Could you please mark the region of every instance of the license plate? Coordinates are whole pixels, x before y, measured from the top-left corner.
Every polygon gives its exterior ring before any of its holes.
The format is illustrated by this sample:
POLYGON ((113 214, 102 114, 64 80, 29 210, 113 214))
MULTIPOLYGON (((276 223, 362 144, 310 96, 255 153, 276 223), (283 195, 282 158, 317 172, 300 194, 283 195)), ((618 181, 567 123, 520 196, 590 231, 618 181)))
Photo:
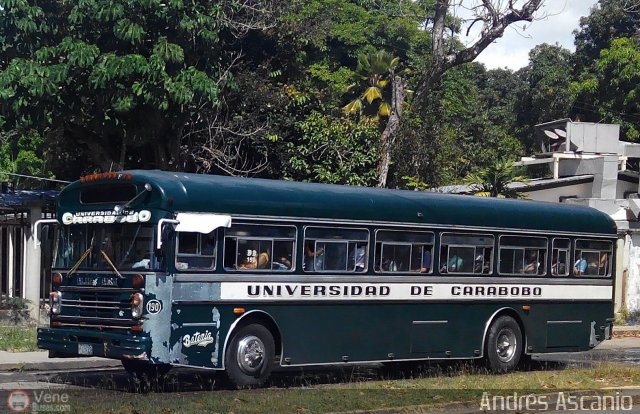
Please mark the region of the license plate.
POLYGON ((81 355, 93 355, 93 346, 90 344, 78 344, 78 354, 81 355))

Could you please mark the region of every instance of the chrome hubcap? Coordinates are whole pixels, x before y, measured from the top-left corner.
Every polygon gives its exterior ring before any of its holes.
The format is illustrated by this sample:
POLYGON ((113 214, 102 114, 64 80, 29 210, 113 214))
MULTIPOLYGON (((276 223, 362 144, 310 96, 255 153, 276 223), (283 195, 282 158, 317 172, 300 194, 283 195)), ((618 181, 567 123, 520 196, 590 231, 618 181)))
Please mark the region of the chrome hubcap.
POLYGON ((243 338, 239 341, 237 351, 237 359, 240 369, 248 374, 252 375, 259 371, 263 365, 265 348, 263 342, 258 337, 251 335, 243 338))
POLYGON ((499 332, 497 336, 496 347, 496 353, 500 361, 505 363, 511 361, 514 357, 517 346, 517 339, 515 333, 511 329, 505 328, 499 332))

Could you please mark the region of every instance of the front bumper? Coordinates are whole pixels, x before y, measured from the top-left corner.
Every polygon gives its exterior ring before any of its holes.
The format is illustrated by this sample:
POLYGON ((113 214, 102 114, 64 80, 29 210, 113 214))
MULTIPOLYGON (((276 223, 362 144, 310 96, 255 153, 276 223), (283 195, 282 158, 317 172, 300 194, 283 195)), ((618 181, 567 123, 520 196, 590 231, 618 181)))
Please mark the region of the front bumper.
POLYGON ((148 360, 151 348, 151 339, 147 336, 78 329, 58 328, 37 328, 37 343, 39 348, 70 355, 83 356, 91 356, 115 359, 133 359, 148 360))

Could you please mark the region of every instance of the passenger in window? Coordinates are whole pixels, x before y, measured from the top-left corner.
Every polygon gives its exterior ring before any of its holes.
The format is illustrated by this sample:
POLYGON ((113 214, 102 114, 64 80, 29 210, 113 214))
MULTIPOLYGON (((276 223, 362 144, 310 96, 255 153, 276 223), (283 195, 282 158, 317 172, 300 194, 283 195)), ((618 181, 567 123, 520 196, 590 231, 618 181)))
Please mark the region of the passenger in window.
POLYGON ((565 275, 566 271, 566 267, 565 263, 561 262, 559 262, 558 257, 558 252, 554 251, 552 258, 551 274, 554 276, 563 275, 565 275))
POLYGON ((598 275, 607 275, 608 271, 608 256, 609 256, 607 252, 602 252, 599 260, 598 269, 598 275))
POLYGON ((432 257, 431 248, 432 247, 428 245, 424 245, 423 248, 423 252, 421 262, 421 266, 419 272, 422 273, 429 273, 431 269, 432 257))
POLYGON ((272 262, 272 270, 289 270, 293 267, 292 266, 291 262, 287 257, 281 256, 277 258, 277 261, 272 262))
POLYGON ((536 250, 528 250, 527 256, 526 263, 522 270, 522 273, 529 274, 537 274, 540 266, 540 264, 537 259, 538 256, 536 250))
POLYGON ((355 271, 358 272, 364 272, 364 271, 366 267, 366 249, 365 245, 361 245, 356 248, 356 249, 354 253, 355 257, 354 264, 355 262, 355 271))
POLYGON ((305 248, 305 270, 308 271, 323 270, 324 248, 319 248, 315 251, 315 241, 307 241, 305 248))
POLYGON ((456 254, 454 254, 449 260, 447 264, 448 270, 448 271, 453 272, 461 272, 463 267, 464 262, 462 258, 456 254))
POLYGON ((251 257, 240 266, 239 269, 268 269, 270 261, 269 260, 269 255, 267 251, 263 251, 258 255, 257 260, 255 257, 251 257))
POLYGON ((576 251, 576 256, 577 254, 578 258, 574 264, 574 274, 579 276, 580 275, 584 275, 588 267, 588 265, 587 260, 582 257, 582 252, 578 251, 576 251))

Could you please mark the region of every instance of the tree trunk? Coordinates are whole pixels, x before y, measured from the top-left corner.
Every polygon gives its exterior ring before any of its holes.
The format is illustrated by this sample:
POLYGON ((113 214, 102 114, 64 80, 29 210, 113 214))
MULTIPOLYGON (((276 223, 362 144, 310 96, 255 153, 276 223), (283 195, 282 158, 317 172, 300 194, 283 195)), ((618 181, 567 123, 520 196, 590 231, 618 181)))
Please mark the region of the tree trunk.
POLYGON ((401 76, 394 76, 392 84, 392 88, 391 111, 385 128, 381 135, 380 142, 380 160, 377 167, 378 177, 379 177, 377 187, 383 188, 387 186, 388 173, 391 161, 391 152, 396 139, 400 124, 400 122, 406 97, 406 82, 401 76))

